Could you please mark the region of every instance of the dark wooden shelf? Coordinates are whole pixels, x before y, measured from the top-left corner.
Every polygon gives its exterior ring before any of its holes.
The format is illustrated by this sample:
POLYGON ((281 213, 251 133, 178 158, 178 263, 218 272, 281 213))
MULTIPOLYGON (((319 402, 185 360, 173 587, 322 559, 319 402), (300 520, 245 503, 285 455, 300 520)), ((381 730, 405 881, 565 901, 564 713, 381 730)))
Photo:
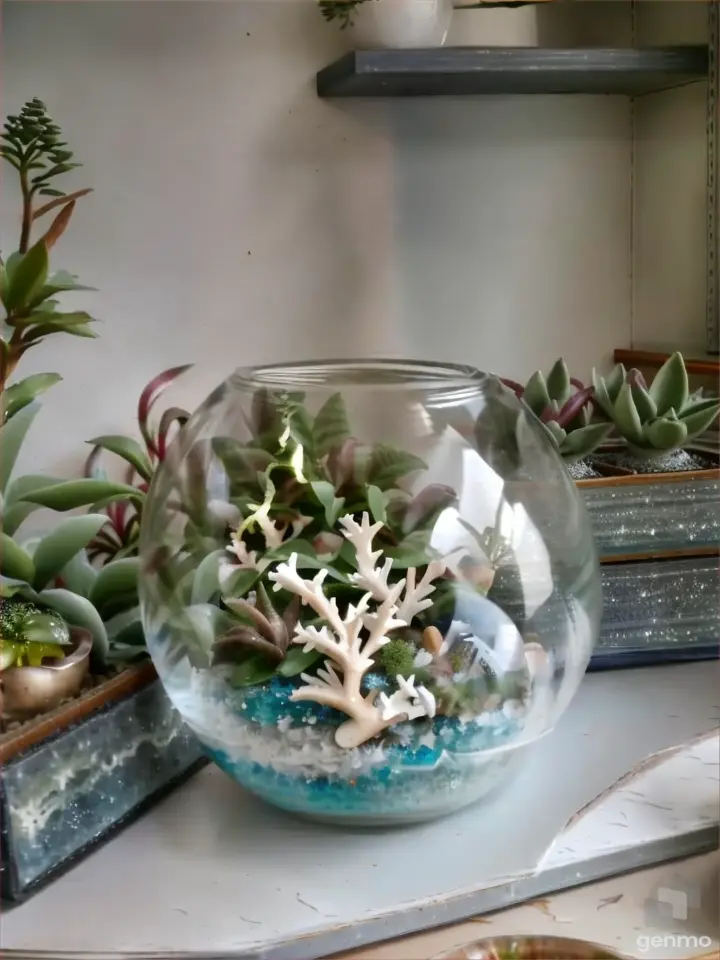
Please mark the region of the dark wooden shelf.
POLYGON ((709 56, 706 46, 640 48, 612 48, 452 47, 425 49, 375 50, 351 52, 319 72, 316 79, 318 95, 323 98, 346 97, 398 97, 518 94, 595 94, 640 95, 704 79, 708 76, 709 56))
POLYGON ((675 350, 679 350, 683 355, 687 371, 691 374, 705 376, 720 376, 720 356, 707 353, 703 348, 690 348, 679 345, 672 347, 651 347, 617 348, 614 352, 614 363, 621 363, 627 367, 645 367, 651 369, 659 369, 662 365, 675 350))

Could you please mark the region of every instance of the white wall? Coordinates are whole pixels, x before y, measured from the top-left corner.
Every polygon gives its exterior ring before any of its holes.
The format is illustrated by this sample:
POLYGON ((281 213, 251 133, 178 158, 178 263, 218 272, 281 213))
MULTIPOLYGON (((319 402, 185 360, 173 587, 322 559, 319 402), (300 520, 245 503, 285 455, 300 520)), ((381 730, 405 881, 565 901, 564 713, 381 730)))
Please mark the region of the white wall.
MULTIPOLYGON (((707 302, 707 186, 707 82, 703 82, 638 98, 635 102, 634 213, 634 292, 632 338, 633 345, 665 345, 691 353, 704 352, 707 302)), ((637 41, 643 45, 708 43, 708 3, 667 0, 638 4, 637 41)))
MULTIPOLYGON (((79 464, 84 438, 132 428, 135 399, 148 378, 164 367, 194 359, 198 367, 177 399, 193 405, 237 365, 306 356, 389 354, 458 359, 520 379, 563 354, 582 378, 630 338, 630 110, 624 98, 492 98, 453 102, 331 103, 316 99, 313 74, 352 41, 322 21, 311 0, 239 0, 235 2, 9 2, 3 8, 3 113, 36 95, 45 100, 85 167, 68 177, 68 187, 94 186, 57 250, 57 262, 100 289, 82 300, 104 319, 98 342, 59 338, 28 357, 24 370, 57 369, 66 380, 52 391, 24 453, 23 469, 68 472, 79 464)), ((464 12, 453 30, 453 43, 473 42, 483 11, 464 12)), ((17 206, 9 188, 2 199, 2 246, 16 228, 17 206)))

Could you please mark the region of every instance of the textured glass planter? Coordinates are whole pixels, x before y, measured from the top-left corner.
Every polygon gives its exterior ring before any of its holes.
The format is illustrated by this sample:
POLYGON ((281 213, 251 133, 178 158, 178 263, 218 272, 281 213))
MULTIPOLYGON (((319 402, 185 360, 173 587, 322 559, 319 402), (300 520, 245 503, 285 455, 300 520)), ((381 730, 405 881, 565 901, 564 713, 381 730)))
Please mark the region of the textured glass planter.
POLYGON ((166 697, 150 663, 129 669, 84 697, 0 738, 2 898, 7 901, 20 901, 131 820, 205 762, 198 744, 166 697))
POLYGON ((717 556, 602 565, 604 607, 599 640, 592 658, 591 669, 683 660, 714 658, 720 649, 720 606, 718 602, 719 562, 717 556))
POLYGON ((574 695, 589 660, 600 618, 599 567, 584 503, 541 425, 498 381, 468 367, 401 361, 340 361, 241 369, 216 390, 189 421, 152 484, 141 530, 141 606, 148 647, 170 698, 217 764, 254 793, 277 806, 318 819, 361 824, 407 823, 440 816, 485 796, 499 785, 516 757, 554 726, 574 695))
POLYGON ((690 555, 712 552, 720 540, 720 468, 692 472, 610 477, 576 481, 590 513, 596 543, 602 561, 653 557, 690 555))

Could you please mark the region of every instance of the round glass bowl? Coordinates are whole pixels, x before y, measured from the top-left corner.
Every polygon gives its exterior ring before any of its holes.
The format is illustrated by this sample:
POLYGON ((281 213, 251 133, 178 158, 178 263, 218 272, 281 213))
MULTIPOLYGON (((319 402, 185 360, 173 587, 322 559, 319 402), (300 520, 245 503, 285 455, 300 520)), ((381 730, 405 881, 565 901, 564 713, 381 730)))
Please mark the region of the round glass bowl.
POLYGON ((503 780, 511 760, 555 725, 582 680, 597 633, 601 606, 598 564, 586 509, 558 453, 536 418, 497 380, 468 367, 401 361, 302 362, 240 370, 211 394, 183 429, 151 485, 141 528, 141 604, 147 642, 161 680, 173 703, 217 764, 251 792, 280 807, 316 818, 370 824, 403 823, 438 817, 483 797, 503 780))

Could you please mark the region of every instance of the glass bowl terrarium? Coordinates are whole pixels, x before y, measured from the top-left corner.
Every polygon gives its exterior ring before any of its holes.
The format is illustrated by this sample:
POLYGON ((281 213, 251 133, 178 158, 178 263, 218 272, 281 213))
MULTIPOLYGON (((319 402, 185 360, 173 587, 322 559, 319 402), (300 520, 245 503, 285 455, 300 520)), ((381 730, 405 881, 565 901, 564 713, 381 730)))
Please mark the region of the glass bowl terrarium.
POLYGON ((268 366, 237 371, 202 404, 173 445, 150 490, 141 532, 141 601, 147 642, 167 694, 217 764, 246 788, 279 807, 313 817, 368 824, 417 821, 445 814, 493 791, 522 750, 551 729, 574 695, 587 666, 599 624, 600 588, 596 554, 584 505, 542 426, 501 382, 468 367, 401 361, 353 361, 268 366))

